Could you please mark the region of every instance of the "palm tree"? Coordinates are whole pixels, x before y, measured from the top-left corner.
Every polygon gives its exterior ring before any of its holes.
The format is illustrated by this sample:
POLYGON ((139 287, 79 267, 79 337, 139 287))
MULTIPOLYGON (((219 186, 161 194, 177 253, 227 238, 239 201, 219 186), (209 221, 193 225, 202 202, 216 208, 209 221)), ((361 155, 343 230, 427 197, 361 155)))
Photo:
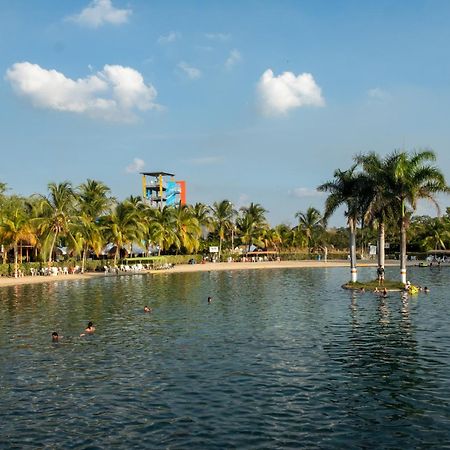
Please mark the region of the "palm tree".
POLYGON ((139 242, 145 232, 145 228, 144 224, 140 219, 140 214, 133 204, 125 200, 115 205, 110 214, 102 219, 105 227, 106 235, 110 242, 115 245, 116 248, 114 256, 114 265, 116 265, 121 249, 128 245, 130 245, 134 242, 139 242))
POLYGON ((401 282, 405 284, 407 280, 406 272, 406 246, 407 244, 406 233, 408 226, 406 210, 407 204, 415 211, 418 199, 427 199, 434 203, 439 213, 439 207, 435 198, 436 194, 442 192, 450 192, 444 177, 441 171, 437 168, 428 164, 428 162, 435 161, 436 157, 433 151, 429 150, 424 151, 415 152, 410 155, 406 152, 394 152, 386 158, 387 179, 388 183, 387 190, 391 196, 396 199, 400 218, 400 225, 401 229, 400 236, 401 240, 400 247, 401 252, 400 261, 400 270, 401 282))
POLYGON ((423 239, 423 243, 426 248, 434 250, 446 249, 446 242, 450 241, 450 228, 446 222, 441 218, 434 218, 431 222, 426 228, 426 232, 427 236, 423 239))
POLYGON ((88 251, 92 250, 98 257, 105 243, 103 232, 104 228, 100 222, 100 217, 108 212, 112 204, 112 200, 108 195, 110 190, 104 183, 94 180, 88 179, 86 183, 79 185, 77 199, 79 213, 76 222, 76 232, 74 236, 77 243, 77 247, 82 249, 82 264, 81 271, 84 272, 88 251))
POLYGON ((148 210, 149 214, 149 234, 151 242, 158 246, 158 257, 163 252, 169 249, 173 244, 176 248, 180 248, 180 240, 176 230, 176 219, 174 206, 164 206, 162 210, 158 208, 151 208, 148 210))
POLYGON ((323 228, 323 218, 321 214, 317 209, 313 207, 309 207, 305 213, 300 211, 295 214, 295 216, 299 221, 298 229, 302 231, 306 238, 307 243, 308 251, 311 251, 312 245, 315 241, 317 235, 323 228))
POLYGON ((240 236, 242 243, 247 244, 248 248, 249 252, 253 244, 259 246, 264 246, 262 239, 262 237, 264 230, 268 229, 268 224, 265 215, 266 211, 260 204, 250 203, 249 207, 241 207, 240 210, 241 214, 238 218, 236 223, 238 232, 240 236))
POLYGON ((74 215, 74 203, 75 199, 73 190, 70 182, 63 182, 58 184, 52 183, 48 184, 49 193, 49 197, 41 197, 38 207, 39 209, 39 216, 34 220, 40 233, 44 238, 43 248, 48 251, 48 264, 51 266, 53 250, 58 238, 63 235, 68 236, 71 241, 75 241, 71 231, 72 219, 74 215))
POLYGON ((223 242, 228 231, 232 230, 233 226, 233 219, 236 213, 231 202, 227 200, 224 200, 220 202, 214 202, 212 209, 212 217, 214 229, 217 233, 219 237, 219 262, 221 258, 222 248, 223 242))
POLYGON ((14 252, 14 274, 16 278, 18 275, 18 245, 20 241, 26 241, 33 245, 35 244, 36 240, 28 215, 27 216, 22 200, 19 204, 16 201, 16 205, 6 213, 3 214, 0 221, 0 235, 2 238, 2 242, 9 243, 14 252))
POLYGON ((359 155, 355 158, 356 162, 362 166, 366 180, 365 186, 366 194, 366 203, 367 207, 364 216, 368 224, 373 224, 377 226, 378 234, 378 267, 384 269, 385 263, 385 225, 387 220, 395 216, 395 203, 394 199, 387 189, 388 183, 387 177, 389 176, 388 165, 389 167, 389 158, 381 159, 379 155, 373 152, 363 155, 359 155))
POLYGON ((346 206, 345 216, 346 216, 349 229, 350 239, 350 253, 351 279, 352 283, 357 281, 356 255, 356 226, 358 221, 361 216, 361 205, 363 202, 361 192, 362 192, 363 180, 359 174, 355 173, 356 165, 345 171, 337 170, 334 173, 334 179, 319 186, 317 190, 330 193, 326 200, 325 205, 324 222, 342 205, 346 206))
POLYGON ((201 229, 198 219, 194 216, 191 208, 186 205, 180 205, 174 210, 176 230, 178 237, 179 246, 184 248, 186 252, 190 254, 197 251, 200 243, 201 229))

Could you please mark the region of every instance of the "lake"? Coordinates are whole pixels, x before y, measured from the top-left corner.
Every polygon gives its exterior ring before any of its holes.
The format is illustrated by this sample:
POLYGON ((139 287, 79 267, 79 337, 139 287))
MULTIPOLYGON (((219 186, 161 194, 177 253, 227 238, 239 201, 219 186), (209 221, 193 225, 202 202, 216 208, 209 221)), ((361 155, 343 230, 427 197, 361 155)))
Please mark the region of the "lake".
MULTIPOLYGON (((214 448, 379 448, 450 447, 450 328, 449 268, 411 268, 407 278, 432 290, 403 300, 398 292, 383 300, 371 293, 355 294, 339 287, 349 278, 349 269, 284 269, 176 274, 136 275, 2 288, 0 294, 0 448, 214 448), (90 319, 97 325, 94 336, 79 337, 90 319), (60 343, 51 343, 52 330, 64 336, 60 343), (145 315, 143 305, 152 306, 153 312, 145 315)), ((359 269, 360 280, 374 277, 373 269, 359 269)), ((398 268, 387 268, 387 278, 398 278, 398 268)))

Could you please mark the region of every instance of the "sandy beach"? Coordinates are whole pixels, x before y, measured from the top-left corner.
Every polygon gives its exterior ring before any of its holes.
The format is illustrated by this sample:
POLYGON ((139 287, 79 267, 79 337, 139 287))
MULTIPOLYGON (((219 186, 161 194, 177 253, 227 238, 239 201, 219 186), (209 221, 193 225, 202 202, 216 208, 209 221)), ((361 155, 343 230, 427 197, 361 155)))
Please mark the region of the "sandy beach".
MULTIPOLYGON (((302 261, 281 261, 259 262, 231 262, 198 264, 188 265, 190 264, 177 265, 170 269, 139 271, 141 272, 121 272, 118 274, 108 274, 95 272, 91 272, 82 274, 75 274, 51 276, 26 276, 17 278, 11 277, 0 277, 0 287, 23 285, 65 281, 90 279, 95 278, 111 276, 153 274, 181 273, 234 270, 251 270, 297 268, 316 268, 349 267, 348 261, 344 260, 326 262, 313 260, 304 260, 302 261)), ((363 262, 358 264, 358 267, 376 267, 376 262, 363 262)), ((386 266, 398 265, 398 261, 386 262, 386 266)))

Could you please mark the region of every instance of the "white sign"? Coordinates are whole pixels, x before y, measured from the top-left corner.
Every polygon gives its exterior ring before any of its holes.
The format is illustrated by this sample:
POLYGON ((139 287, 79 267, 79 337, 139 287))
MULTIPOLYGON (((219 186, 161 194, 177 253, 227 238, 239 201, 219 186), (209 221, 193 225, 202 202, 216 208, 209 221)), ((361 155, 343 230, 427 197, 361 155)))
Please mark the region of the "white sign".
POLYGON ((370 245, 369 252, 370 255, 376 255, 377 253, 377 246, 373 245, 370 245))
POLYGON ((210 246, 209 248, 209 252, 212 253, 218 253, 219 251, 219 247, 217 246, 210 246))

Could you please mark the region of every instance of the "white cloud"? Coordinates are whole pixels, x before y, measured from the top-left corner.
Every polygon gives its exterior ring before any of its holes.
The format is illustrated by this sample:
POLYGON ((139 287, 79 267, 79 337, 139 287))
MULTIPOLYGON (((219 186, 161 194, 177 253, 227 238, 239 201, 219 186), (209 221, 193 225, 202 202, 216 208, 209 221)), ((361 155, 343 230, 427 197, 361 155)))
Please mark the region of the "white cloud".
POLYGON ((202 74, 200 70, 199 69, 189 65, 185 62, 181 61, 178 65, 179 68, 191 79, 196 79, 200 78, 202 74))
POLYGON ((230 34, 218 33, 205 33, 205 37, 210 40, 218 41, 223 42, 230 40, 231 36, 230 34))
POLYGON ((317 189, 313 189, 304 187, 298 187, 288 192, 289 195, 294 197, 301 198, 319 197, 324 195, 324 193, 316 190, 317 189))
POLYGON ((27 62, 16 63, 7 70, 5 78, 10 82, 16 93, 30 100, 35 107, 82 114, 86 114, 93 117, 117 121, 129 121, 135 118, 134 112, 162 108, 154 102, 157 92, 151 84, 146 85, 142 76, 139 72, 131 68, 118 65, 105 65, 103 70, 84 78, 72 79, 57 71, 44 69, 38 65, 27 62))
POLYGON ((107 23, 115 25, 119 25, 127 22, 132 13, 132 9, 118 9, 113 6, 111 0, 94 0, 78 14, 69 17, 68 19, 80 25, 93 28, 97 28, 107 23))
POLYGON ((259 81, 257 87, 261 111, 266 115, 275 115, 286 114, 289 110, 305 106, 324 106, 325 102, 321 93, 321 89, 316 83, 312 75, 308 73, 304 73, 297 76, 291 72, 285 72, 278 76, 274 76, 273 71, 269 69, 264 72, 259 81))
POLYGON ((232 49, 225 63, 225 67, 229 70, 230 70, 238 63, 242 60, 242 57, 240 53, 237 49, 232 49))
POLYGON ((163 44, 161 45, 172 43, 181 38, 181 34, 178 32, 171 31, 169 34, 159 36, 158 41, 157 39, 158 44, 163 44))
POLYGON ((145 163, 142 159, 136 158, 134 158, 132 162, 126 167, 126 172, 129 173, 137 173, 141 172, 144 168, 145 167, 145 163))
POLYGON ((390 97, 389 93, 382 89, 378 87, 376 87, 368 90, 367 94, 370 100, 378 102, 383 102, 389 99, 390 97))

